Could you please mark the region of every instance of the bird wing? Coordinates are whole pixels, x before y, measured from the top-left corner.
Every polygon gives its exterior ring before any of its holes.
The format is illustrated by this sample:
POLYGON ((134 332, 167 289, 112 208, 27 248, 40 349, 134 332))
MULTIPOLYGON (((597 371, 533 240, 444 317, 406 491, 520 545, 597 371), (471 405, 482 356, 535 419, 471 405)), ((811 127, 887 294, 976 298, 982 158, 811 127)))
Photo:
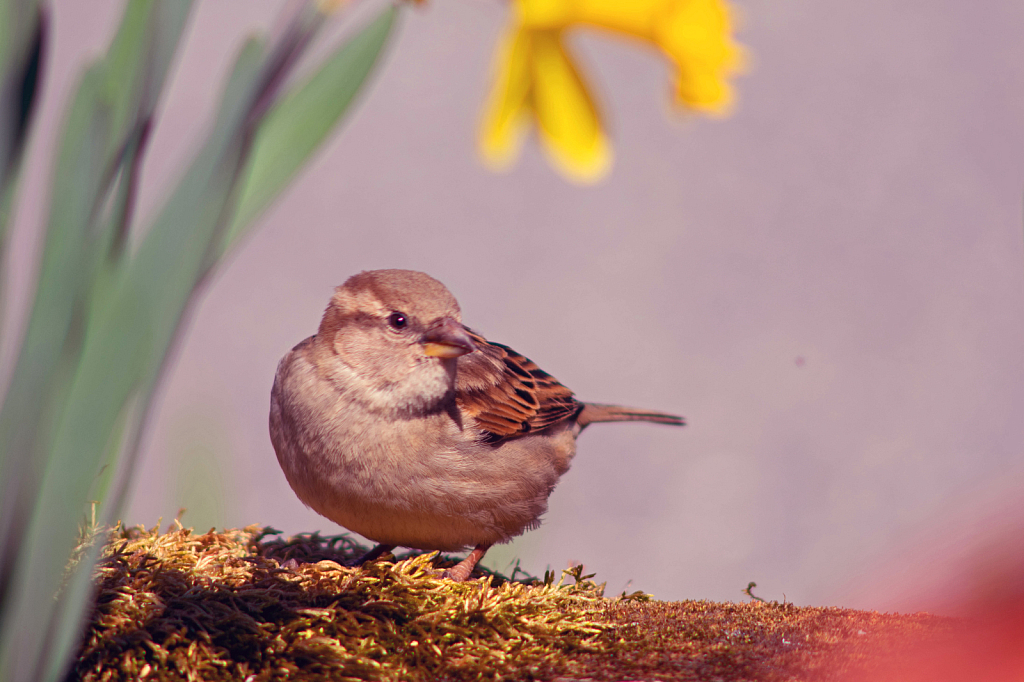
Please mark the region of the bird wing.
POLYGON ((527 358, 506 346, 488 341, 473 331, 467 330, 477 346, 477 351, 460 357, 458 361, 456 380, 456 402, 463 416, 472 418, 479 429, 485 432, 484 442, 493 443, 541 430, 566 419, 575 418, 583 408, 583 404, 576 399, 571 391, 527 358))

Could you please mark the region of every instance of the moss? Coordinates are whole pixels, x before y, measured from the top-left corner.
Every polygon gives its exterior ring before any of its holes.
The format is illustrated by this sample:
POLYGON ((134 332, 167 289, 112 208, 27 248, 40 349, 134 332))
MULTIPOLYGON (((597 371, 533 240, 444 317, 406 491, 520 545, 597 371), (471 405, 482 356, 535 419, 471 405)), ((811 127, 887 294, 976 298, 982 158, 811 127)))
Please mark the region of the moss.
POLYGON ((366 550, 345 536, 302 535, 284 541, 260 526, 198 535, 181 527, 163 534, 156 530, 116 528, 109 537, 97 575, 97 600, 72 680, 268 680, 273 679, 334 680, 585 679, 782 679, 823 677, 869 664, 874 654, 922 633, 947 633, 951 622, 929 616, 899 616, 768 603, 656 602, 639 593, 608 600, 579 566, 559 578, 511 580, 496 574, 478 572, 462 585, 438 578, 439 569, 455 562, 433 554, 390 556, 356 569, 343 566, 366 550))

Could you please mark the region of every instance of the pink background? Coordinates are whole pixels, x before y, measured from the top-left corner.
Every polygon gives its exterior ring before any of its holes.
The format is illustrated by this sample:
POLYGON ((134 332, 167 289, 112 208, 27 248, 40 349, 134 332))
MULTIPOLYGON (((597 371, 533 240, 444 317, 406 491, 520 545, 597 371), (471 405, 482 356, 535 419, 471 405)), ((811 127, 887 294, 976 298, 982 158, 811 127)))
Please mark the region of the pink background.
MULTIPOLYGON (((677 411, 691 422, 682 430, 646 425, 596 425, 581 436, 578 458, 555 492, 542 528, 489 553, 484 564, 503 571, 517 557, 534 574, 580 560, 615 592, 640 589, 663 599, 739 599, 751 579, 764 598, 878 609, 938 608, 933 586, 977 563, 981 545, 1020 550, 1021 486, 1024 481, 1024 246, 1022 242, 1022 172, 1024 168, 1024 8, 1022 2, 744 0, 739 38, 754 56, 734 116, 723 121, 687 119, 668 107, 669 70, 656 53, 594 33, 572 40, 607 111, 618 159, 605 183, 583 189, 559 178, 532 144, 510 174, 493 175, 478 162, 473 141, 495 40, 508 10, 499 0, 434 0, 406 13, 376 79, 349 121, 219 272, 196 308, 154 415, 125 521, 150 525, 188 506, 183 522, 198 529, 266 523, 288 532, 341 529, 303 507, 285 483, 266 433, 269 392, 277 361, 292 345, 313 332, 333 287, 362 268, 397 267, 424 270, 447 284, 460 301, 467 324, 529 356, 585 399, 677 411)), ((141 211, 149 215, 200 142, 227 67, 245 34, 274 20, 283 3, 217 0, 197 3, 147 162, 141 211)), ((36 132, 14 244, 14 292, 24 294, 55 130, 74 77, 110 37, 120 2, 55 2, 55 47, 48 64, 42 124, 36 132)), ((331 40, 352 27, 342 21, 331 40)))

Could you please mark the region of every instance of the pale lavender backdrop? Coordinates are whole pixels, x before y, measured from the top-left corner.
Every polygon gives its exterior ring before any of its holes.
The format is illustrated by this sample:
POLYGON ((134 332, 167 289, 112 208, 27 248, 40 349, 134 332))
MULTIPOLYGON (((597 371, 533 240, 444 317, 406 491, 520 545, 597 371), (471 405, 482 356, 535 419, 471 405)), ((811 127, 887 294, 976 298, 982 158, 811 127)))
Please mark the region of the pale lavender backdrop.
MULTIPOLYGON (((1017 517, 1024 474, 1024 253, 1021 209, 1024 163, 1024 4, 1018 1, 744 0, 741 38, 754 56, 734 116, 724 121, 686 120, 668 110, 668 68, 654 53, 596 36, 576 41, 611 122, 618 159, 605 183, 584 189, 558 178, 532 146, 510 174, 492 175, 476 161, 474 136, 494 43, 507 11, 500 0, 433 0, 426 8, 408 11, 380 72, 355 115, 220 272, 200 301, 157 407, 125 521, 150 525, 188 506, 184 521, 201 529, 265 522, 287 532, 340 530, 299 503, 282 477, 267 435, 268 396, 277 360, 313 330, 333 287, 363 268, 400 267, 424 270, 446 283, 461 302, 467 324, 526 354, 586 399, 678 411, 691 422, 683 431, 647 425, 599 425, 584 433, 574 465, 555 491, 543 528, 491 552, 484 563, 501 570, 517 556, 532 573, 581 561, 614 591, 641 589, 662 598, 738 599, 750 579, 767 598, 882 609, 929 607, 919 586, 971 555, 977 524, 1017 517)), ((151 211, 201 137, 227 65, 245 32, 273 21, 282 2, 210 0, 198 3, 147 163, 143 212, 151 211)), ((45 148, 74 75, 109 37, 120 2, 55 2, 56 50, 49 63, 44 116, 26 181, 32 202, 20 210, 14 290, 23 292, 49 155, 45 148)))

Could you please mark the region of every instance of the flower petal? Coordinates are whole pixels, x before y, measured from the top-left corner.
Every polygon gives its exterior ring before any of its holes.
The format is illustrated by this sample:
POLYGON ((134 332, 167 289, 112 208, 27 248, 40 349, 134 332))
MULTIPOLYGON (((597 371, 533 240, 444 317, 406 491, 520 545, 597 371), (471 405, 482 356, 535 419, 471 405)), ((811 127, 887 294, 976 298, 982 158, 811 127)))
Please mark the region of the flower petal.
POLYGON ((531 38, 529 32, 516 29, 506 33, 499 43, 497 55, 494 82, 484 113, 479 139, 480 149, 485 161, 491 166, 503 168, 511 164, 518 155, 528 123, 530 83, 529 54, 531 38))
POLYGON ((731 19, 728 8, 722 0, 677 0, 665 20, 659 23, 656 41, 675 63, 679 71, 675 92, 677 101, 693 109, 714 114, 727 114, 733 102, 734 95, 727 78, 741 69, 743 61, 742 49, 731 39, 731 19))
MULTIPOLYGON (((566 25, 573 23, 597 26, 621 33, 647 39, 651 39, 656 29, 657 23, 661 20, 667 5, 678 0, 562 0, 563 9, 562 14, 566 25)), ((537 0, 525 0, 525 4, 537 5, 537 0)))
POLYGON ((604 176, 611 166, 612 153, 603 129, 599 113, 583 79, 563 45, 561 31, 532 31, 529 54, 532 79, 531 102, 545 148, 554 164, 570 178, 584 182, 593 182, 604 176))

